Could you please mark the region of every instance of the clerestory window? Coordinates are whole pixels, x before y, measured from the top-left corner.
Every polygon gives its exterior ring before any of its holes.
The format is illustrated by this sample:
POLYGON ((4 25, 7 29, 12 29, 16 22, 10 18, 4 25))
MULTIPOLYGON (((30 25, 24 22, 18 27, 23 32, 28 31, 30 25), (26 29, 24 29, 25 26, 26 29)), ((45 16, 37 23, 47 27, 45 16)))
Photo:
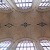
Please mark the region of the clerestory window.
POLYGON ((32 0, 15 0, 16 6, 19 8, 23 9, 27 9, 31 7, 32 5, 32 0))
POLYGON ((22 41, 19 43, 18 44, 16 48, 16 50, 35 50, 35 46, 34 43, 33 43, 30 41, 22 41))
POLYGON ((45 50, 50 50, 50 41, 44 40, 43 39, 40 43, 44 49, 45 50))
POLYGON ((4 0, 0 0, 0 8, 2 9, 6 9, 7 8, 8 10, 9 7, 5 2, 4 0))
POLYGON ((8 46, 9 47, 11 43, 10 41, 3 41, 5 42, 1 42, 0 45, 0 50, 7 50, 8 46))
POLYGON ((42 7, 46 7, 50 6, 50 4, 49 0, 42 0, 42 1, 39 6, 42 7))

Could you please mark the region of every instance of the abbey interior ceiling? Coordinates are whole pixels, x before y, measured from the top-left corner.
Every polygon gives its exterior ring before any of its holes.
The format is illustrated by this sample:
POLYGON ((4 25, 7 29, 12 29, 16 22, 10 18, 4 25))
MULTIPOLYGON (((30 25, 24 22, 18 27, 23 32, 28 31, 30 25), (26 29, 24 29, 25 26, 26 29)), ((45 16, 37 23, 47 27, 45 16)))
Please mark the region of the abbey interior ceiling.
POLYGON ((50 38, 50 13, 49 15, 50 12, 40 12, 36 11, 32 10, 34 11, 26 12, 27 13, 19 12, 15 11, 10 13, 0 13, 0 39, 9 38, 10 38, 14 40, 21 39, 22 38, 26 38, 37 39, 41 39, 42 37, 42 39, 46 38, 50 38))
MULTIPOLYGON (((41 11, 36 9, 38 8, 34 7, 34 9, 31 9, 33 10, 26 12, 28 11, 24 12, 18 11, 13 9, 13 11, 6 13, 8 12, 0 12, 0 39, 4 39, 9 38, 14 40, 12 41, 15 41, 19 39, 25 38, 36 39, 49 39, 50 41, 50 10, 46 11, 41 11)), ((35 1, 35 3, 36 3, 36 2, 35 1)), ((13 5, 13 4, 12 3, 12 5, 13 5)), ((36 5, 35 4, 35 6, 36 6, 36 5)))

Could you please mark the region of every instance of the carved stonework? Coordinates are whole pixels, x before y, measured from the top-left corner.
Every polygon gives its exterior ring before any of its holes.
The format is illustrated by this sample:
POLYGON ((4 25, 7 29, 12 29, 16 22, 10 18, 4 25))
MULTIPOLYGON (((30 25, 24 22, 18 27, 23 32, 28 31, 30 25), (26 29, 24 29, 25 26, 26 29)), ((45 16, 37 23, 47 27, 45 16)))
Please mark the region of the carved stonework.
POLYGON ((9 28, 13 26, 13 24, 9 23, 8 22, 5 26, 9 28))
POLYGON ((20 25, 25 27, 25 28, 30 25, 32 25, 27 23, 27 22, 25 22, 22 24, 20 25))
POLYGON ((43 27, 48 24, 45 24, 47 23, 42 22, 38 23, 40 24, 36 24, 42 27, 43 27))

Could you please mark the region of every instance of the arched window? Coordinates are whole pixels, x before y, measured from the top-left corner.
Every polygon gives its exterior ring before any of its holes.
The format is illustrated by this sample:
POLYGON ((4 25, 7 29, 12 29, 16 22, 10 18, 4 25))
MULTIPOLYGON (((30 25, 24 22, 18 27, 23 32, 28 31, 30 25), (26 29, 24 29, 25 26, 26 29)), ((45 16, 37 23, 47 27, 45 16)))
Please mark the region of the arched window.
POLYGON ((23 9, 27 9, 31 7, 32 5, 32 1, 34 0, 15 0, 16 6, 23 9))
POLYGON ((49 0, 41 0, 43 1, 39 4, 39 8, 42 9, 46 9, 50 7, 50 3, 49 0))
POLYGON ((31 41, 20 41, 22 42, 18 43, 16 50, 34 50, 35 48, 34 42, 33 44, 31 41))
POLYGON ((8 9, 9 7, 5 2, 4 0, 0 0, 0 8, 4 9, 8 9))
POLYGON ((50 50, 50 41, 44 40, 43 39, 40 43, 44 49, 45 50, 50 50))
POLYGON ((0 50, 7 50, 7 46, 8 48, 11 43, 10 41, 3 41, 5 42, 1 42, 0 45, 0 50))

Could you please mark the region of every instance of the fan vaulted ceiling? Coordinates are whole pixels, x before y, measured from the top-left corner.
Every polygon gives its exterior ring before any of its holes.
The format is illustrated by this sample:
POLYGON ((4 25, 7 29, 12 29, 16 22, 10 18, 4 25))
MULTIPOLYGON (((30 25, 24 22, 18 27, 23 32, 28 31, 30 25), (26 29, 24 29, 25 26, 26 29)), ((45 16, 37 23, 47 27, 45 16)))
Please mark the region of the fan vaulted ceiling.
MULTIPOLYGON (((37 39, 39 40, 39 39, 49 39, 50 40, 50 0, 33 0, 32 1, 31 0, 29 2, 26 2, 26 0, 25 1, 22 0, 22 1, 19 2, 19 0, 18 1, 17 0, 0 0, 0 40, 8 38, 12 39, 14 42, 19 39, 21 39, 21 38, 31 38, 31 39, 36 39, 37 40, 37 39), (24 7, 23 4, 24 4, 24 7)), ((28 0, 27 0, 28 1, 28 0)))

